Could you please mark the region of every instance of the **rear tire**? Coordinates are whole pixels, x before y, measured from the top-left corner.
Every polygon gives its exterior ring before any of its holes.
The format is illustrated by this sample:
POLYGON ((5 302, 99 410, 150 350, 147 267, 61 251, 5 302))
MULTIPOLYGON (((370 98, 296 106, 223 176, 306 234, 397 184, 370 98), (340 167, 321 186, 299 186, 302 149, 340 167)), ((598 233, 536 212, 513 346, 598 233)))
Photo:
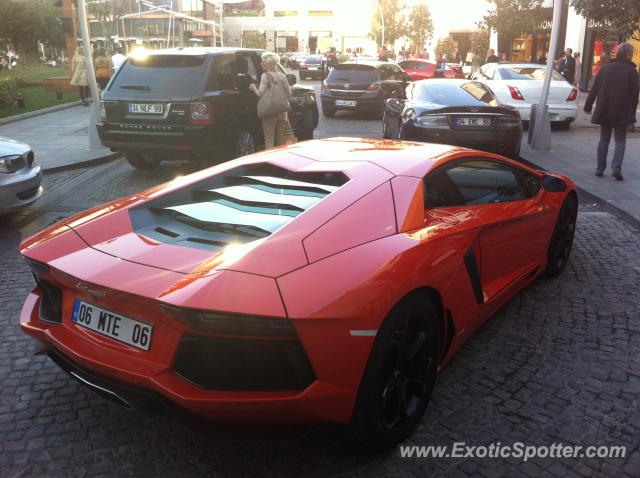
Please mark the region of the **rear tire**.
POLYGON ((324 116, 330 118, 334 117, 336 112, 335 107, 330 106, 322 104, 322 111, 324 116))
POLYGON ((232 152, 234 158, 238 158, 254 153, 256 150, 255 141, 253 136, 251 132, 244 128, 240 128, 236 133, 234 137, 232 152))
POLYGON ((142 170, 149 170, 153 169, 158 166, 161 161, 160 159, 139 153, 126 153, 126 158, 130 165, 135 168, 142 170))
POLYGON ((564 201, 559 213, 550 242, 547 255, 547 267, 542 277, 550 278, 559 276, 565 269, 569 259, 574 239, 576 223, 578 204, 576 197, 570 194, 564 201))
POLYGON ((351 424, 357 438, 361 443, 376 449, 383 449, 395 446, 409 436, 419 422, 427 406, 435 383, 443 336, 442 323, 432 302, 421 294, 414 294, 405 298, 393 308, 379 329, 364 372, 351 424))

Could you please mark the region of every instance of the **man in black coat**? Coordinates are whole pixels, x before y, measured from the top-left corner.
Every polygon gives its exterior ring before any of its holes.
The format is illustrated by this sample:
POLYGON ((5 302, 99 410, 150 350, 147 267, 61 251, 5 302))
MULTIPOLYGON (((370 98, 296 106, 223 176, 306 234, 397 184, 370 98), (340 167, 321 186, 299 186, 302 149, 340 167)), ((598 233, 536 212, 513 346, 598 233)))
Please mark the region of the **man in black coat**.
POLYGON ((587 114, 591 113, 593 102, 598 99, 590 122, 601 125, 601 132, 597 152, 597 163, 596 176, 601 177, 606 167, 607 152, 613 129, 615 138, 615 145, 612 166, 612 176, 617 180, 623 180, 621 169, 625 150, 627 126, 636 122, 635 114, 638 105, 639 87, 639 79, 635 64, 631 62, 633 55, 633 47, 628 43, 623 43, 618 46, 616 60, 603 65, 596 77, 592 88, 584 105, 584 110, 587 114))
POLYGON ((575 79, 575 75, 576 63, 572 53, 573 53, 571 48, 567 48, 564 53, 565 55, 561 60, 559 66, 559 71, 566 80, 568 82, 573 85, 575 79))
POLYGON ((497 63, 499 62, 499 58, 495 55, 495 51, 492 49, 488 49, 486 58, 484 62, 484 64, 491 63, 497 63))

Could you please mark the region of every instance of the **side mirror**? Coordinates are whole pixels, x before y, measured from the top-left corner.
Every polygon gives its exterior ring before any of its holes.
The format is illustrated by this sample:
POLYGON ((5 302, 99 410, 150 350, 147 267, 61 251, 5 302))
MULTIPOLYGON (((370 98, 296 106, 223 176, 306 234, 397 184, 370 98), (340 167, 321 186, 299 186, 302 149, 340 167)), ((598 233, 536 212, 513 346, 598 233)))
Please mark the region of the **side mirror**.
POLYGON ((296 75, 294 74, 286 74, 287 78, 288 84, 292 86, 296 84, 297 80, 296 75))
POLYGON ((542 180, 542 185, 545 190, 552 193, 561 192, 565 192, 567 185, 563 179, 553 176, 549 175, 545 175, 542 180))

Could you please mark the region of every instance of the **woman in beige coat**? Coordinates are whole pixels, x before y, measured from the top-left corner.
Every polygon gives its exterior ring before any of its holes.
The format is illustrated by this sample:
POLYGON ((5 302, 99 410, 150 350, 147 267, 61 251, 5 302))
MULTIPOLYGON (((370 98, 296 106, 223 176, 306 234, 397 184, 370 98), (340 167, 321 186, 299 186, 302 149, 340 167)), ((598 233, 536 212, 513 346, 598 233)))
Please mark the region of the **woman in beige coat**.
MULTIPOLYGON (((284 87, 287 100, 292 96, 286 75, 276 69, 280 61, 280 56, 272 52, 264 52, 261 57, 262 61, 261 64, 264 72, 261 77, 259 90, 253 82, 249 87, 260 99, 269 87, 284 87)), ((273 115, 261 118, 263 128, 265 147, 267 149, 284 144, 284 139, 285 131, 288 126, 288 117, 287 110, 273 115)))
POLYGON ((73 74, 70 84, 79 87, 79 92, 83 105, 88 106, 88 103, 86 99, 88 96, 88 90, 87 67, 83 53, 83 49, 80 45, 76 50, 72 60, 73 74))

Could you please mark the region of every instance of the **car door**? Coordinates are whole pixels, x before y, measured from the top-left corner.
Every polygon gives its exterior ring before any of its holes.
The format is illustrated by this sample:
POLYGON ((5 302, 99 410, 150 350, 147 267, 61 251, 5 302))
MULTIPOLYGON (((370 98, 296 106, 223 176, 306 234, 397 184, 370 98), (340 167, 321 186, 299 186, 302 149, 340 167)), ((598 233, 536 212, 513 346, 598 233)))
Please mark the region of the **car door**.
POLYGON ((261 73, 253 55, 250 53, 241 52, 236 54, 235 69, 235 78, 236 88, 239 94, 238 105, 238 111, 241 111, 242 118, 247 122, 247 125, 254 129, 259 122, 257 116, 257 103, 258 99, 254 92, 249 90, 249 84, 254 83, 259 87, 261 77, 261 73))
POLYGON ((484 157, 475 157, 462 160, 447 168, 446 173, 462 194, 464 202, 479 219, 482 225, 478 234, 480 250, 480 277, 486 302, 496 298, 511 285, 536 270, 545 260, 549 237, 549 232, 553 226, 553 211, 542 200, 543 193, 539 178, 533 173, 505 162, 484 157))

